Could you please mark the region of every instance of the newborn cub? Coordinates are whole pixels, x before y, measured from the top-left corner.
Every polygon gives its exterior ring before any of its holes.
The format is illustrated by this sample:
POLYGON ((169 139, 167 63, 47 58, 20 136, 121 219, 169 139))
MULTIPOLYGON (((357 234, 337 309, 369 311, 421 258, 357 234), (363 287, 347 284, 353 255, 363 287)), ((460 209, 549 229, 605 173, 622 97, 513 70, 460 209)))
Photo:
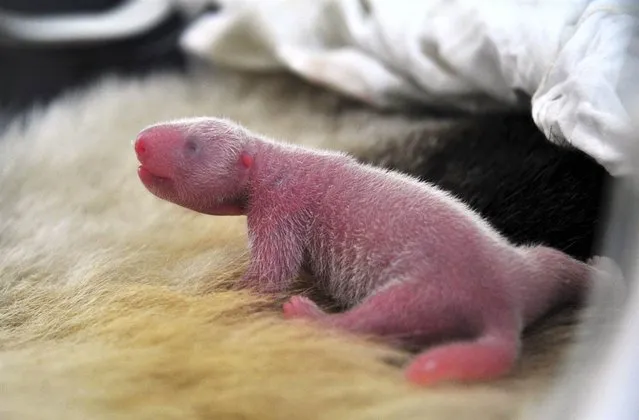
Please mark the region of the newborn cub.
POLYGON ((148 190, 159 197, 192 210, 212 215, 246 215, 252 256, 241 285, 266 293, 286 292, 303 265, 336 301, 351 309, 339 314, 327 314, 306 297, 294 296, 283 307, 286 318, 306 317, 328 327, 431 347, 416 357, 406 370, 407 379, 421 385, 450 380, 465 381, 493 379, 510 371, 518 357, 522 329, 555 307, 585 297, 595 269, 557 250, 541 246, 515 247, 459 200, 435 186, 395 172, 364 165, 342 153, 305 148, 268 139, 227 120, 212 118, 193 118, 157 124, 142 130, 134 144, 140 164, 139 177, 148 190))

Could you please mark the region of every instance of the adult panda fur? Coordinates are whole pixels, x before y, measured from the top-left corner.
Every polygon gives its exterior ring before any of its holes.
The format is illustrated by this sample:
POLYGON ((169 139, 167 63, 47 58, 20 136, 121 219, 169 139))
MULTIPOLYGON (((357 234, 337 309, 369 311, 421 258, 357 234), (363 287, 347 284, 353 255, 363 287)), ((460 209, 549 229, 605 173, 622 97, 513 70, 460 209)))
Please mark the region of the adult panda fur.
POLYGON ((453 120, 434 129, 416 131, 405 137, 389 141, 362 152, 359 160, 401 171, 434 183, 452 192, 478 211, 502 233, 516 244, 542 244, 559 249, 583 261, 594 255, 600 224, 605 211, 605 190, 611 179, 605 169, 591 157, 569 145, 550 142, 537 127, 530 116, 515 114, 492 114, 453 120))
MULTIPOLYGON (((282 320, 278 301, 228 289, 230 284, 241 276, 248 260, 244 219, 201 216, 156 199, 146 192, 136 177, 136 160, 130 143, 141 127, 157 121, 188 116, 213 115, 229 117, 254 130, 307 145, 345 150, 365 156, 373 146, 422 138, 426 143, 451 124, 432 117, 382 113, 357 105, 286 75, 261 75, 219 72, 200 81, 177 75, 157 75, 150 78, 105 80, 86 90, 71 93, 8 127, 0 139, 0 390, 0 417, 7 420, 54 419, 178 418, 183 419, 273 419, 301 417, 309 419, 461 419, 484 420, 517 418, 526 404, 545 392, 556 374, 572 336, 571 314, 558 314, 527 333, 520 363, 508 378, 490 383, 422 390, 407 385, 398 366, 408 358, 404 352, 353 337, 346 337, 282 320)), ((471 181, 477 175, 462 166, 459 186, 471 181)), ((455 155, 474 143, 460 141, 449 153, 455 155)), ((524 207, 511 217, 528 217, 524 207)), ((525 171, 525 166, 510 171, 525 171)))

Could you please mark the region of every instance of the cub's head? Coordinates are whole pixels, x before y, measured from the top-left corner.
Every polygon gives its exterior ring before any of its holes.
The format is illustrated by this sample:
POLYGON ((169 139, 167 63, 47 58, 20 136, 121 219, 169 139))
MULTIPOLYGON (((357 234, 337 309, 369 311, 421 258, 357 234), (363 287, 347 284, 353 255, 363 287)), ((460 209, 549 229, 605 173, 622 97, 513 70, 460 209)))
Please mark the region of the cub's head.
POLYGON ((143 129, 138 135, 134 143, 135 152, 140 163, 138 171, 139 178, 149 191, 163 199, 199 212, 218 215, 244 214, 246 190, 248 175, 253 163, 253 157, 246 150, 252 136, 238 125, 226 120, 214 118, 191 118, 156 124, 143 129))

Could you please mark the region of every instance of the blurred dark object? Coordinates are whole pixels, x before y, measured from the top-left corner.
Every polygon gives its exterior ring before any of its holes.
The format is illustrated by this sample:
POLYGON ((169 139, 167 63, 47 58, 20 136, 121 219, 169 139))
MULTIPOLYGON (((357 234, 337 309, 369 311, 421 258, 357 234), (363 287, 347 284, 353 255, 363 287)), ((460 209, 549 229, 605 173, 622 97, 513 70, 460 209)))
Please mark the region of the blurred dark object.
POLYGON ((30 15, 59 14, 61 13, 65 14, 94 12, 101 12, 124 3, 125 0, 57 0, 53 1, 49 0, 0 0, 0 8, 10 11, 18 12, 30 15))
MULTIPOLYGON (((71 88, 77 88, 90 82, 97 77, 110 73, 132 75, 167 69, 184 70, 185 59, 178 46, 178 39, 188 21, 179 13, 174 11, 165 16, 157 24, 130 37, 122 39, 106 39, 102 42, 97 42, 55 45, 47 45, 27 42, 23 43, 0 42, 0 122, 36 104, 45 104, 59 94, 71 88)), ((30 18, 44 18, 64 16, 96 16, 127 4, 127 0, 0 0, 0 12, 5 16, 10 13, 30 18)))
POLYGON ((435 183, 465 201, 515 244, 543 244, 559 249, 580 260, 585 260, 593 256, 596 250, 600 224, 605 206, 605 190, 612 179, 603 167, 586 154, 567 145, 558 145, 548 141, 529 115, 482 115, 459 120, 449 128, 436 131, 416 132, 414 136, 371 148, 361 160, 407 173, 426 181, 435 183))

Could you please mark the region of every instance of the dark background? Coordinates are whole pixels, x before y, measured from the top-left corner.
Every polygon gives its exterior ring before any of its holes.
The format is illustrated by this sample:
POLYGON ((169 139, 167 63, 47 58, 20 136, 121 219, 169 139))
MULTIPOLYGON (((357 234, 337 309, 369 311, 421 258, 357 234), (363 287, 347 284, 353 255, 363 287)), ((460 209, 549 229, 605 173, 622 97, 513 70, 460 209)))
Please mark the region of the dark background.
MULTIPOLYGON (((175 13, 155 28, 135 38, 99 44, 57 47, 32 45, 26 46, 15 46, 0 41, 0 121, 0 132, 7 120, 36 104, 43 105, 62 92, 85 85, 100 76, 108 73, 129 74, 143 74, 152 70, 171 69, 184 69, 184 58, 177 46, 177 40, 186 23, 181 14, 175 13)), ((122 4, 122 0, 0 0, 0 13, 8 11, 32 15, 49 16, 54 14, 99 13, 122 4)))

